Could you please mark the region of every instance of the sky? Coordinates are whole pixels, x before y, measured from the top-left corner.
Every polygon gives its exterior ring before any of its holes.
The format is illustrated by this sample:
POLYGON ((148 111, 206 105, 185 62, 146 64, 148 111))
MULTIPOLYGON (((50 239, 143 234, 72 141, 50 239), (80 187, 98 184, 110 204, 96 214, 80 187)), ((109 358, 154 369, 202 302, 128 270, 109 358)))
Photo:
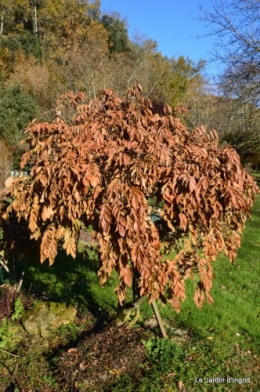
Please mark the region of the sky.
POLYGON ((216 75, 220 70, 217 64, 210 62, 211 54, 215 41, 215 37, 205 37, 209 31, 207 30, 204 22, 199 19, 202 14, 201 8, 210 10, 210 0, 101 0, 101 9, 103 13, 117 12, 126 20, 130 38, 132 38, 137 34, 144 38, 151 39, 157 42, 159 51, 165 56, 177 58, 182 55, 188 57, 196 63, 201 59, 208 61, 207 71, 209 75, 216 75))

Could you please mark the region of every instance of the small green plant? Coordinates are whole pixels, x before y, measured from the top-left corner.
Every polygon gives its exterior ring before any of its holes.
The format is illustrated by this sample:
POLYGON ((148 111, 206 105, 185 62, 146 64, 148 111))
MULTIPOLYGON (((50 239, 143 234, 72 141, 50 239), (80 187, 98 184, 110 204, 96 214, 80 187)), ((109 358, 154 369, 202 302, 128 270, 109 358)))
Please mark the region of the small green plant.
POLYGON ((11 343, 12 339, 12 335, 9 336, 8 325, 9 327, 7 319, 5 319, 1 322, 0 327, 0 349, 4 349, 10 340, 11 343))
POLYGON ((55 332, 55 334, 59 336, 59 338, 63 341, 74 340, 77 338, 80 331, 80 330, 79 326, 75 323, 71 323, 69 324, 62 324, 55 332))
POLYGON ((172 363, 174 361, 180 361, 182 356, 182 352, 181 347, 174 342, 170 340, 153 337, 147 341, 142 341, 147 351, 148 359, 159 367, 161 371, 165 371, 172 363))
POLYGON ((20 297, 19 297, 15 300, 14 305, 14 311, 11 317, 11 320, 14 321, 19 320, 21 317, 24 310, 24 308, 20 297))
MULTIPOLYGON (((128 392, 134 392, 136 389, 134 384, 131 378, 127 375, 121 375, 112 385, 111 384, 107 390, 111 390, 111 388, 113 388, 113 392, 123 392, 121 391, 128 392)), ((106 388, 105 391, 106 392, 106 388)))
POLYGON ((21 345, 18 351, 19 356, 16 361, 19 374, 21 378, 26 384, 26 390, 38 390, 42 391, 53 390, 48 387, 57 387, 57 384, 50 370, 50 364, 48 360, 45 355, 45 348, 40 344, 35 343, 31 345, 26 347, 26 355, 23 355, 24 351, 24 346, 21 345))
POLYGON ((14 348, 19 341, 20 339, 20 331, 19 333, 20 327, 15 322, 15 321, 20 319, 22 315, 24 309, 20 298, 15 299, 14 307, 14 311, 10 319, 6 318, 4 318, 0 324, 0 349, 6 349, 10 347, 14 348))
POLYGON ((21 338, 20 327, 16 325, 11 321, 5 318, 1 323, 0 326, 0 349, 10 349, 14 350, 19 342, 21 338))

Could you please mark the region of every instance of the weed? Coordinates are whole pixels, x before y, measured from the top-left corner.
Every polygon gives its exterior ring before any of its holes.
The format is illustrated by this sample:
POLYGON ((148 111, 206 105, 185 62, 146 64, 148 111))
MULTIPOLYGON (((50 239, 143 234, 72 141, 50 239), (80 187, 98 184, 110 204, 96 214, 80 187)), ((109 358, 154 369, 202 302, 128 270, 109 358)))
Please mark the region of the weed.
POLYGON ((11 321, 6 318, 0 323, 0 349, 2 349, 14 351, 21 340, 23 334, 20 325, 15 323, 11 321))
POLYGON ((51 343, 52 341, 52 345, 65 345, 69 343, 70 342, 76 341, 77 339, 80 335, 86 328, 89 324, 88 320, 83 322, 72 322, 68 324, 63 324, 58 328, 54 330, 51 337, 50 338, 51 343))
POLYGON ((24 310, 24 308, 20 297, 19 297, 15 300, 14 305, 14 311, 11 317, 11 320, 14 321, 19 320, 22 316, 22 314, 24 310))
POLYGON ((176 343, 170 340, 153 337, 147 341, 142 341, 147 351, 147 355, 149 360, 155 364, 161 371, 165 371, 175 360, 180 361, 182 353, 179 346, 176 345, 176 343))
MULTIPOLYGON (((47 360, 43 353, 44 349, 43 346, 36 342, 26 348, 26 355, 20 355, 20 357, 16 359, 16 364, 18 373, 21 378, 28 389, 39 390, 48 390, 48 387, 52 387, 57 386, 55 379, 52 376, 50 369, 50 365, 47 360)), ((23 351, 22 347, 20 350, 23 351)))

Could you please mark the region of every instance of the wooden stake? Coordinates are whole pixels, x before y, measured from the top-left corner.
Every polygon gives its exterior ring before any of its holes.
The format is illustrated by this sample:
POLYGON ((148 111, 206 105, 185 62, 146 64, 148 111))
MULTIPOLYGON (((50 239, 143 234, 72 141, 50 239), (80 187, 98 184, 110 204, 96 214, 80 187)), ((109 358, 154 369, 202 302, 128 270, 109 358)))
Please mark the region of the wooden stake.
POLYGON ((159 312, 159 310, 155 301, 154 299, 151 304, 157 321, 159 325, 163 338, 168 338, 161 316, 159 312))

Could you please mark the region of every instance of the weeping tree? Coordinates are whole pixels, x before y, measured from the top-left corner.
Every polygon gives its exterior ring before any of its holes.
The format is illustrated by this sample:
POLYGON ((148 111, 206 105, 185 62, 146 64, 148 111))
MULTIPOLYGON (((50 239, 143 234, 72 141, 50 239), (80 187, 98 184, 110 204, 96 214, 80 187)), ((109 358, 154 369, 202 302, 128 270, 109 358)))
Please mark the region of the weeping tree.
MULTIPOLYGON (((81 224, 93 228, 92 237, 97 244, 100 266, 98 273, 101 284, 105 284, 114 269, 118 275, 119 281, 115 291, 120 304, 124 303, 127 288, 131 286, 134 277, 138 283, 139 297, 148 296, 151 303, 157 298, 169 303, 179 312, 181 302, 185 297, 185 279, 194 280, 194 300, 200 308, 205 300, 212 304, 211 290, 213 277, 212 264, 216 259, 219 252, 224 252, 233 263, 240 243, 240 236, 258 189, 252 177, 243 169, 238 154, 231 147, 219 145, 216 131, 207 132, 203 126, 191 132, 187 130, 169 106, 156 106, 148 99, 141 95, 141 86, 137 85, 128 90, 124 100, 108 89, 103 91, 98 98, 90 100, 85 94, 69 92, 59 98, 55 120, 51 123, 40 123, 33 121, 26 129, 28 150, 22 157, 21 168, 30 165, 31 175, 23 178, 11 179, 7 181, 12 200, 4 215, 6 221, 15 216, 18 221, 27 223, 31 238, 40 243, 40 260, 53 264, 59 248, 64 248, 69 256, 76 257, 77 239, 81 224)), ((16 244, 17 236, 8 245, 9 249, 16 244)))

